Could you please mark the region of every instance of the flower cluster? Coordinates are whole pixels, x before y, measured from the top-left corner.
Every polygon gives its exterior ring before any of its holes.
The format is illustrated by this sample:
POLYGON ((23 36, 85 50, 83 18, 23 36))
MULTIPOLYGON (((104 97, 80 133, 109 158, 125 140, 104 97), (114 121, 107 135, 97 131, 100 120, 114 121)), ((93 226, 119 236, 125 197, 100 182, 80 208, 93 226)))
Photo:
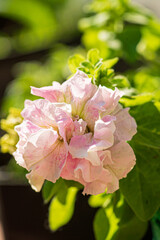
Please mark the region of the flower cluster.
POLYGON ((107 193, 113 192, 119 188, 119 179, 125 177, 135 164, 135 156, 133 150, 126 141, 131 140, 132 136, 136 133, 136 125, 135 121, 128 112, 128 108, 123 109, 118 102, 122 94, 118 89, 112 90, 102 86, 97 87, 91 83, 91 79, 81 71, 77 71, 75 75, 61 85, 57 82, 53 82, 53 86, 38 88, 32 87, 31 94, 45 98, 32 101, 26 100, 24 109, 22 115, 24 119, 23 123, 17 126, 16 130, 19 136, 19 141, 14 156, 18 164, 24 167, 30 172, 27 176, 31 185, 36 191, 40 190, 45 179, 54 182, 61 177, 68 180, 74 180, 79 182, 84 185, 84 194, 98 194, 104 192, 107 188, 107 193))

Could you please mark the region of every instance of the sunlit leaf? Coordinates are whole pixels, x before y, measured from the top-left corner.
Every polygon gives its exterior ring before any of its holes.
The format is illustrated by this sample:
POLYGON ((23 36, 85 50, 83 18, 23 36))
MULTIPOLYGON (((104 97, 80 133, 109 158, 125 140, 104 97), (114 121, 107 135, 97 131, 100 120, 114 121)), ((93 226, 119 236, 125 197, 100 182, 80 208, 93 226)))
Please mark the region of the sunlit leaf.
POLYGON ((102 194, 94 195, 90 196, 88 202, 90 206, 95 208, 98 207, 105 207, 110 203, 111 199, 109 194, 103 193, 102 194))
POLYGON ((149 102, 153 99, 153 95, 149 93, 147 94, 143 94, 130 97, 124 97, 120 99, 120 102, 126 107, 131 107, 144 104, 144 103, 149 102))
POLYGON ((124 198, 120 198, 118 202, 114 202, 114 200, 113 199, 112 203, 105 208, 104 209, 102 208, 97 211, 94 221, 94 229, 96 240, 121 240, 119 239, 128 240, 128 239, 135 240, 141 240, 145 233, 147 229, 147 222, 143 222, 138 219, 134 214, 133 212, 127 204, 123 199, 124 198))
POLYGON ((97 212, 95 216, 94 223, 94 231, 96 240, 105 240, 108 233, 108 229, 107 226, 109 226, 109 222, 107 218, 106 219, 106 214, 104 209, 102 208, 100 208, 97 212))
POLYGON ((160 89, 160 79, 159 70, 156 68, 151 67, 149 68, 143 68, 134 75, 133 80, 134 85, 137 90, 141 93, 145 93, 149 92, 155 94, 153 93, 160 89))
POLYGON ((98 49, 92 49, 88 51, 87 55, 87 59, 94 65, 95 65, 99 62, 100 58, 100 55, 98 54, 100 54, 98 49))
POLYGON ((119 59, 117 57, 112 59, 106 60, 104 61, 102 67, 103 68, 111 68, 117 63, 119 59))
POLYGON ((56 231, 59 228, 63 226, 69 222, 72 217, 74 210, 74 206, 76 198, 77 188, 73 187, 69 188, 64 188, 63 190, 59 191, 58 195, 55 196, 52 201, 49 208, 49 225, 52 231, 56 231))
POLYGON ((75 55, 70 57, 68 61, 68 64, 70 69, 72 73, 74 73, 78 70, 77 69, 82 61, 86 60, 85 59, 82 55, 76 54, 75 55))

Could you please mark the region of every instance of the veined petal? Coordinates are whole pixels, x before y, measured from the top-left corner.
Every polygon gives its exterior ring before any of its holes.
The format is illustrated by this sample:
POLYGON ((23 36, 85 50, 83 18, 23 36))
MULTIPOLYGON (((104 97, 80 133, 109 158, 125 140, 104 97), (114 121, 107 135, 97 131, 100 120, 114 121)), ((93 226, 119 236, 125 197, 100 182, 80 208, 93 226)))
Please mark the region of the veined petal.
MULTIPOLYGON (((76 182, 75 178, 76 179, 74 175, 74 170, 76 167, 78 159, 73 159, 72 155, 69 152, 64 166, 61 173, 61 177, 68 180, 75 180, 76 182)), ((80 179, 77 179, 77 181, 78 181, 82 183, 83 184, 80 179)))
POLYGON ((25 120, 28 120, 32 122, 32 123, 37 125, 41 127, 49 127, 54 125, 55 121, 54 116, 54 112, 55 108, 54 104, 53 104, 48 101, 43 99, 39 99, 39 100, 32 101, 28 100, 25 101, 25 107, 21 114, 25 120))
POLYGON ((66 101, 66 102, 71 104, 72 108, 72 112, 73 116, 79 115, 80 116, 82 111, 84 107, 86 102, 93 96, 96 91, 97 87, 91 83, 91 79, 84 73, 78 70, 75 75, 62 84, 62 86, 64 90, 66 101))
MULTIPOLYGON (((129 144, 124 141, 121 142, 115 145, 109 149, 111 153, 112 162, 108 162, 107 159, 108 158, 105 158, 103 164, 104 164, 104 168, 109 169, 115 174, 118 178, 119 179, 123 178, 127 176, 128 172, 130 172, 133 167, 134 167, 136 159, 133 151, 129 144)), ((107 154, 107 155, 109 154, 104 152, 106 151, 103 152, 104 156, 107 154)))
POLYGON ((30 121, 29 120, 25 120, 20 124, 18 125, 14 128, 15 130, 18 134, 20 138, 24 138, 25 141, 31 134, 36 132, 41 129, 41 128, 30 121))
POLYGON ((64 111, 65 109, 63 108, 58 108, 58 106, 55 110, 54 115, 56 123, 57 124, 60 136, 62 137, 65 142, 68 142, 70 139, 72 135, 74 128, 74 124, 72 119, 70 115, 70 111, 68 112, 67 113, 68 108, 67 104, 65 104, 66 106, 66 111, 64 111))
POLYGON ((128 111, 129 111, 129 108, 124 108, 126 109, 122 109, 115 114, 116 118, 115 124, 116 128, 116 130, 115 135, 118 140, 121 141, 123 140, 128 141, 132 139, 133 135, 135 135, 137 131, 137 125, 133 117, 131 117, 131 116, 128 111))
POLYGON ((60 176, 60 174, 65 163, 68 152, 68 150, 66 144, 62 141, 58 140, 58 135, 56 131, 49 129, 42 129, 37 133, 29 138, 24 148, 24 152, 23 157, 27 166, 28 170, 32 170, 33 174, 35 174, 44 178, 50 181, 55 182, 60 176))
POLYGON ((69 151, 71 154, 73 158, 84 158, 88 160, 94 165, 100 165, 100 160, 98 155, 96 151, 92 151, 91 146, 94 145, 93 138, 92 140, 92 135, 93 134, 89 133, 81 136, 76 136, 72 137, 69 146, 69 151))
POLYGON ((92 135, 93 134, 89 133, 81 136, 76 136, 72 137, 72 138, 69 145, 69 151, 71 154, 73 158, 85 158, 87 155, 87 151, 90 146, 91 146, 92 142, 92 135))
POLYGON ((67 81, 62 84, 64 90, 68 85, 70 88, 71 92, 74 99, 78 99, 77 98, 82 100, 85 101, 90 98, 92 97, 96 90, 96 86, 91 83, 91 79, 89 78, 88 77, 84 72, 77 70, 76 74, 69 79, 67 81))
POLYGON ((54 149, 57 144, 58 136, 57 132, 51 129, 40 129, 39 131, 29 137, 24 147, 24 152, 23 156, 27 167, 30 171, 34 165, 47 157, 54 149))
POLYGON ((101 150, 106 149, 112 146, 114 142, 114 133, 116 128, 115 127, 114 120, 115 122, 116 118, 112 116, 107 116, 102 119, 102 120, 100 119, 95 122, 94 131, 94 138, 97 144, 97 146, 99 145, 100 147, 100 144, 102 148, 98 150, 101 150), (101 141, 101 145, 100 143, 101 141))
POLYGON ((75 169, 74 170, 75 177, 79 176, 79 174, 81 175, 85 182, 91 182, 97 179, 102 172, 103 168, 102 164, 101 164, 97 166, 92 165, 91 162, 85 159, 79 159, 79 160, 77 164, 75 169))
POLYGON ((83 194, 89 194, 96 195, 105 192, 106 190, 108 194, 109 193, 116 191, 119 187, 119 183, 118 180, 112 173, 105 169, 103 169, 103 170, 99 176, 96 180, 85 184, 84 191, 83 189, 83 194))
POLYGON ((27 139, 31 134, 35 133, 40 130, 40 127, 39 127, 31 122, 27 120, 24 120, 23 122, 15 127, 15 130, 18 134, 20 139, 16 146, 17 148, 17 149, 13 154, 14 157, 17 163, 21 166, 25 168, 26 168, 26 165, 24 159, 23 160, 24 147, 26 143, 27 139))
POLYGON ((57 82, 53 82, 53 86, 43 87, 39 88, 33 87, 31 87, 31 93, 34 95, 42 97, 50 101, 51 102, 64 102, 64 96, 63 91, 61 85, 57 82))
POLYGON ((102 116, 110 114, 116 107, 118 103, 119 99, 122 95, 122 93, 116 88, 114 91, 105 87, 99 86, 98 90, 96 92, 92 98, 87 102, 85 106, 82 115, 83 113, 83 118, 87 123, 89 127, 89 128, 93 130, 95 121, 99 119, 99 115, 103 115, 102 116))
POLYGON ((68 179, 78 181, 84 185, 88 182, 94 181, 101 173, 103 169, 103 168, 102 164, 97 167, 93 166, 88 160, 79 158, 73 158, 71 154, 68 154, 67 160, 62 172, 61 176, 66 179, 68 179))

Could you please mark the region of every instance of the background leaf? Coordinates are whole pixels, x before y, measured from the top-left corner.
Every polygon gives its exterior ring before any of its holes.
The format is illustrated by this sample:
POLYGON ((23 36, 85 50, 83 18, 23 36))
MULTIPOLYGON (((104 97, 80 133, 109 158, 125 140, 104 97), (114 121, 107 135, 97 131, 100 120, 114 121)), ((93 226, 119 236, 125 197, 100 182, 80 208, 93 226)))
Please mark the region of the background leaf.
POLYGON ((60 188, 58 194, 54 197, 50 205, 49 210, 49 225, 52 231, 56 231, 56 230, 69 222, 73 214, 74 210, 74 206, 76 198, 77 188, 73 187, 67 189, 67 187, 63 189, 63 192, 60 188))
POLYGON ((108 233, 108 229, 107 226, 109 226, 109 222, 107 218, 106 219, 106 214, 104 209, 102 208, 100 208, 97 212, 95 217, 93 227, 94 225, 94 231, 96 240, 105 240, 108 233))
POLYGON ((153 102, 149 102, 142 105, 134 107, 131 111, 132 116, 136 119, 138 126, 138 133, 132 138, 131 145, 135 153, 137 163, 133 170, 128 174, 127 178, 120 180, 120 189, 128 203, 139 218, 143 220, 147 220, 151 218, 160 206, 160 183, 159 185, 160 179, 160 124, 160 113, 153 102))
POLYGON ((68 63, 69 67, 69 68, 73 74, 74 73, 78 70, 77 69, 82 61, 86 60, 85 59, 82 55, 78 54, 74 54, 76 55, 69 57, 68 63))
POLYGON ((156 214, 154 216, 151 221, 152 230, 153 234, 153 236, 152 240, 159 240, 160 234, 160 210, 158 210, 156 214))
POLYGON ((117 199, 116 202, 113 196, 112 201, 106 208, 100 208, 97 212, 94 221, 94 229, 96 240, 119 240, 121 239, 126 240, 130 239, 131 240, 141 240, 144 235, 147 229, 147 222, 143 222, 137 218, 131 209, 125 201, 124 201, 122 194, 117 202, 117 199))
POLYGON ((45 181, 45 182, 42 189, 42 194, 44 201, 44 203, 48 203, 57 192, 59 191, 63 184, 65 184, 62 178, 60 178, 54 183, 53 183, 49 181, 45 181))

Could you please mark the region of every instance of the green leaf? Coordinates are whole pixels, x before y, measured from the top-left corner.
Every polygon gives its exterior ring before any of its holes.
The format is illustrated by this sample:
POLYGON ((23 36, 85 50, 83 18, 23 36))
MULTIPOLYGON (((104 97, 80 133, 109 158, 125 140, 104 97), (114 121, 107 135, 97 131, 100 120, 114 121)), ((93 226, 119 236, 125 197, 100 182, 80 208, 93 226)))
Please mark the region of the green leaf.
MULTIPOLYGON (((88 72, 86 73, 94 74, 94 68, 92 64, 88 61, 85 61, 81 62, 80 66, 85 69, 82 71, 88 72)), ((79 69, 79 68, 78 67, 78 69, 79 69)))
POLYGON ((54 197, 50 205, 49 210, 49 225, 52 231, 56 231, 59 228, 66 224, 71 220, 74 211, 75 199, 76 201, 77 188, 73 187, 66 189, 65 187, 64 191, 59 191, 62 193, 58 193, 58 195, 54 197), (64 200, 65 198, 65 202, 62 202, 62 195, 64 200), (60 196, 61 194, 61 198, 60 196))
POLYGON ((99 27, 104 26, 107 22, 109 20, 110 16, 107 12, 104 12, 97 14, 93 16, 87 17, 89 18, 84 18, 79 21, 79 26, 80 30, 84 30, 83 31, 87 29, 87 28, 94 27, 99 27))
POLYGON ((117 57, 116 57, 115 58, 107 60, 104 61, 102 67, 103 68, 111 68, 118 62, 119 58, 117 57))
POLYGON ((69 67, 69 68, 73 74, 74 73, 78 70, 77 69, 82 61, 86 60, 85 59, 82 55, 78 54, 74 54, 76 55, 69 57, 68 63, 69 67))
POLYGON ((132 107, 137 105, 141 105, 147 102, 149 102, 153 99, 153 95, 149 93, 147 94, 143 94, 135 96, 129 97, 124 97, 120 99, 120 103, 121 103, 126 107, 132 107))
POLYGON ((83 185, 78 182, 72 180, 68 180, 64 179, 62 180, 64 181, 66 186, 69 187, 76 187, 80 190, 81 190, 85 187, 83 185))
POLYGON ((159 149, 160 151, 160 113, 157 108, 155 104, 153 102, 149 102, 142 105, 138 106, 132 108, 131 113, 132 115, 136 120, 138 127, 138 134, 135 135, 133 139, 134 144, 136 144, 144 146, 155 149, 159 149))
POLYGON ((122 44, 122 49, 124 58, 129 62, 134 63, 136 60, 138 56, 138 54, 136 50, 138 44, 141 38, 141 28, 137 25, 126 25, 122 33, 119 34, 119 39, 121 40, 122 44))
POLYGON ((87 59, 94 65, 96 65, 101 59, 100 60, 99 50, 97 49, 92 49, 88 51, 87 55, 87 59))
POLYGON ((136 157, 136 165, 132 171, 127 175, 127 178, 120 180, 120 189, 128 203, 138 217, 142 220, 149 220, 154 214, 160 206, 160 173, 159 175, 160 169, 160 113, 154 103, 149 102, 142 105, 131 108, 131 115, 136 119, 138 126, 138 133, 135 135, 130 143, 135 153, 136 157))
POLYGON ((95 236, 96 240, 105 240, 108 233, 108 229, 107 226, 109 226, 109 222, 107 218, 106 219, 106 214, 104 209, 102 208, 100 208, 97 212, 95 216, 94 222, 93 224, 95 236))
POLYGON ((133 82, 137 90, 141 93, 145 93, 149 92, 154 94, 155 92, 156 91, 160 89, 160 80, 159 69, 153 68, 154 67, 150 67, 146 68, 142 68, 140 72, 139 70, 133 77, 133 82))
POLYGON ((152 231, 153 235, 153 239, 151 240, 159 240, 160 234, 160 210, 158 210, 156 214, 154 216, 151 221, 152 231))
POLYGON ((90 73, 89 69, 84 67, 78 67, 78 70, 82 71, 87 74, 89 75, 90 73))
POLYGON ((59 190, 63 184, 65 184, 63 180, 64 179, 59 178, 56 182, 57 183, 53 183, 49 181, 45 181, 45 182, 42 189, 42 196, 44 200, 44 202, 45 204, 49 202, 52 198, 59 190))
POLYGON ((114 69, 108 69, 107 72, 107 77, 110 78, 114 76, 114 69))
POLYGON ((106 207, 110 202, 110 195, 105 193, 101 193, 103 194, 94 195, 90 196, 88 202, 91 207, 95 208, 99 207, 103 206, 101 207, 106 207))
POLYGON ((127 12, 129 13, 125 13, 124 16, 125 21, 129 22, 130 23, 143 25, 147 25, 148 24, 148 20, 150 20, 145 16, 141 14, 137 13, 133 13, 127 12))
POLYGON ((113 197, 112 202, 113 203, 109 205, 104 209, 99 209, 96 214, 94 221, 94 229, 96 240, 119 240, 121 239, 126 240, 130 239, 131 240, 141 240, 144 235, 147 229, 147 222, 143 222, 138 219, 128 205, 124 200, 123 200, 122 195, 119 200, 115 202, 113 197))
POLYGON ((124 76, 119 75, 115 76, 112 80, 112 84, 116 84, 114 85, 117 86, 119 88, 129 88, 130 86, 129 82, 127 78, 124 76))

